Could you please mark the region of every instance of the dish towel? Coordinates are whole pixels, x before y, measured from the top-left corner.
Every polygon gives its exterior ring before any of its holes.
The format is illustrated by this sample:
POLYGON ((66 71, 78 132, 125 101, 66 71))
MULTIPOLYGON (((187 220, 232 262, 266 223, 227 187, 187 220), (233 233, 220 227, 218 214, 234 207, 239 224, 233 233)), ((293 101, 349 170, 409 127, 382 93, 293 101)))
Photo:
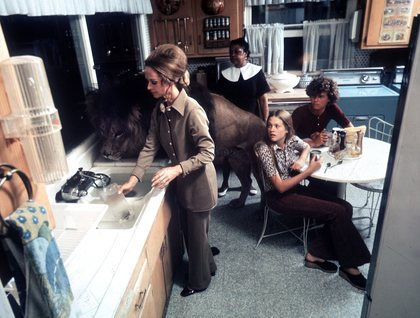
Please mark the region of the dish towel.
POLYGON ((20 266, 25 277, 26 285, 25 317, 37 318, 41 317, 45 318, 50 317, 69 317, 73 298, 69 281, 55 240, 50 231, 47 216, 46 209, 42 206, 32 201, 28 201, 19 208, 7 218, 6 222, 17 234, 21 242, 15 240, 7 240, 10 250, 20 266), (23 245, 19 247, 16 243, 20 243, 23 245))
POLYGON ((13 317, 14 315, 7 298, 3 287, 3 285, 0 281, 0 317, 13 317))

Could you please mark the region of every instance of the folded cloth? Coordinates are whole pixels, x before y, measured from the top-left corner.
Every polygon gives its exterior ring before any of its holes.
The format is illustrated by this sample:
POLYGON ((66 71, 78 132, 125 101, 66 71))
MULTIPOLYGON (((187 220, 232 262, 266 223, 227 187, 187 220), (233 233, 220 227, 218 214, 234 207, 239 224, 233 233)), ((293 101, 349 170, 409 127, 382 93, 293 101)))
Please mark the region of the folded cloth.
POLYGON ((6 296, 5 292, 3 288, 3 285, 0 281, 0 317, 13 317, 13 312, 9 302, 6 296))
MULTIPOLYGON (((25 271, 26 290, 25 313, 25 317, 70 317, 71 305, 73 298, 69 281, 56 242, 49 229, 46 209, 42 206, 32 201, 28 201, 8 217, 6 221, 11 228, 17 232, 23 246, 23 255, 25 271)), ((15 258, 19 258, 18 254, 20 249, 12 246, 11 249, 15 258)))

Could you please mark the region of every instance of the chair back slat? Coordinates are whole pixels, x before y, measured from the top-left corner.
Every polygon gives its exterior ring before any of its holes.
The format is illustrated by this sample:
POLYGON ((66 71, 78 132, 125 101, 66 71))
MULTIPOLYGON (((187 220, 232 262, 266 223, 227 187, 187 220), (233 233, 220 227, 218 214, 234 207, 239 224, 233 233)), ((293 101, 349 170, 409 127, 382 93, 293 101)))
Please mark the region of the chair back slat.
POLYGON ((383 141, 388 143, 392 142, 391 141, 393 130, 394 125, 391 124, 377 117, 373 117, 369 119, 368 128, 368 137, 383 141))
POLYGON ((266 185, 264 172, 262 166, 261 159, 258 152, 258 148, 260 147, 260 144, 258 143, 254 145, 254 156, 255 154, 256 163, 257 175, 255 176, 258 180, 257 181, 262 188, 261 190, 263 191, 262 195, 266 190, 266 185))

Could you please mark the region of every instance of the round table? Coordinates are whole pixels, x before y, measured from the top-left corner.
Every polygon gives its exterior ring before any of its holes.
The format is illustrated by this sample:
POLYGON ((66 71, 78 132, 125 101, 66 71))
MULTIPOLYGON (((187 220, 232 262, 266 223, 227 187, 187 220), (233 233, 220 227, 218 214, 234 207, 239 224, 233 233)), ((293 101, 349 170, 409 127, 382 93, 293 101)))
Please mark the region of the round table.
POLYGON ((342 163, 335 166, 338 160, 332 157, 328 152, 328 147, 319 148, 323 154, 321 156, 322 164, 321 168, 312 174, 311 176, 318 179, 340 183, 339 193, 338 196, 344 199, 346 184, 349 183, 366 183, 374 181, 383 180, 385 177, 387 166, 390 147, 390 144, 382 141, 366 137, 363 137, 363 151, 361 156, 356 159, 344 159, 342 163), (331 167, 326 170, 327 162, 331 162, 331 167))

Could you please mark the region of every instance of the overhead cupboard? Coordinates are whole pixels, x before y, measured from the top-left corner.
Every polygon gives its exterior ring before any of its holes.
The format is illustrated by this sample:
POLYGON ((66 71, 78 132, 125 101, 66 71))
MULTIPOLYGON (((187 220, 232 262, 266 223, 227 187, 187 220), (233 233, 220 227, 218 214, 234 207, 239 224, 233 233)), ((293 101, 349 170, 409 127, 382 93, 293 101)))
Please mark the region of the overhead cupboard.
POLYGON ((408 47, 410 33, 414 16, 420 13, 420 1, 416 0, 367 0, 366 3, 361 49, 401 48, 408 47))
POLYGON ((152 3, 153 13, 149 18, 149 25, 152 49, 161 44, 170 43, 177 45, 190 57, 223 56, 227 56, 230 40, 242 37, 244 4, 242 0, 174 0, 170 1, 164 0, 151 0, 152 3))

